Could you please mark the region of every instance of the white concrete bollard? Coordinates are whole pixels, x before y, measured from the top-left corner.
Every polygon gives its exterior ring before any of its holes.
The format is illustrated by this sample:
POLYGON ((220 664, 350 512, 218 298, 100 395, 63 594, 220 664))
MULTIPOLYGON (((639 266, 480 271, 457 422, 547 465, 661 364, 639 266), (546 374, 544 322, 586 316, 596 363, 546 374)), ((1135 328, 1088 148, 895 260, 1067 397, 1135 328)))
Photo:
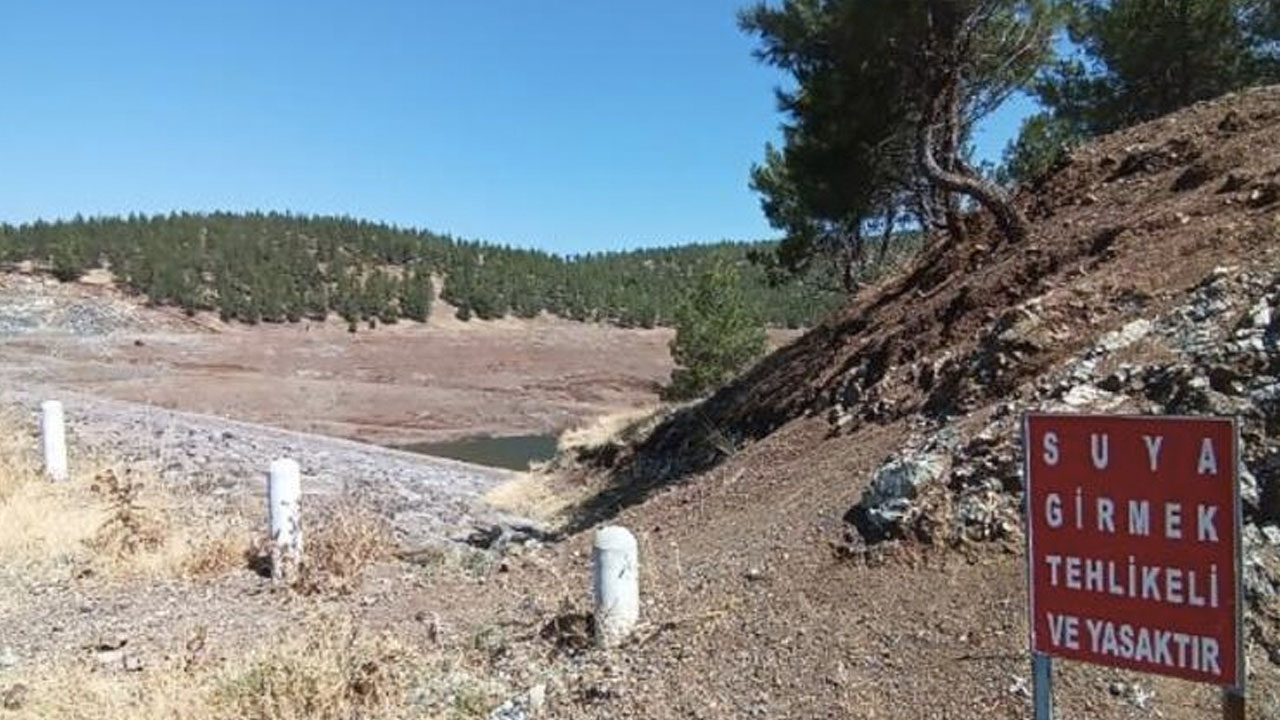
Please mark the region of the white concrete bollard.
POLYGON ((51 400, 41 403, 42 417, 41 423, 42 445, 46 473, 52 481, 66 481, 69 476, 67 456, 64 412, 61 402, 51 400))
POLYGON ((271 569, 273 580, 291 580, 302 559, 303 539, 300 502, 301 496, 300 464, 291 459, 277 459, 270 464, 268 496, 270 530, 271 536, 271 569))
POLYGON ((639 619, 639 567, 637 543, 632 533, 621 526, 609 526, 596 531, 593 549, 593 582, 595 602, 595 628, 597 644, 606 648, 615 646, 629 636, 639 619))

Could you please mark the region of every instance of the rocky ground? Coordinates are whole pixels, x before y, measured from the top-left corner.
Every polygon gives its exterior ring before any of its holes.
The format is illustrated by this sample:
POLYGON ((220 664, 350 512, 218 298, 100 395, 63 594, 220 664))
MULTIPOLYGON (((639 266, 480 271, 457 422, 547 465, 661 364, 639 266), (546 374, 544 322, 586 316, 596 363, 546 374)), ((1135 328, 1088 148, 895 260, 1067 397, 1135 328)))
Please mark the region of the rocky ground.
MULTIPOLYGON (((875 472, 866 492, 848 515, 861 541, 873 543, 893 538, 914 538, 934 544, 1017 540, 1021 534, 1020 406, 1040 411, 1229 416, 1242 422, 1241 496, 1245 523, 1242 530, 1244 587, 1251 608, 1250 635, 1272 662, 1280 668, 1280 484, 1275 483, 1280 461, 1280 440, 1273 432, 1280 424, 1280 273, 1269 270, 1249 273, 1238 268, 1216 267, 1182 304, 1155 318, 1138 318, 1109 333, 1014 398, 994 408, 976 433, 963 426, 947 429, 947 423, 921 422, 911 444, 875 472)), ((1013 363, 1012 357, 997 357, 1008 348, 1033 346, 1049 324, 1034 302, 1019 309, 1021 320, 1000 333, 1004 345, 985 361, 997 365, 1013 363)))
POLYGON ((99 337, 122 331, 139 332, 196 328, 198 324, 168 313, 148 312, 136 300, 124 297, 106 285, 103 273, 90 274, 83 283, 71 285, 58 282, 50 277, 33 274, 30 266, 11 268, 0 276, 0 296, 4 300, 0 307, 0 338, 8 339, 20 336, 60 331, 78 337, 99 337))
MULTIPOLYGON (((614 517, 643 530, 642 543, 657 557, 658 614, 681 626, 612 669, 611 695, 581 712, 587 717, 1026 717, 1028 680, 1019 424, 1025 410, 1234 414, 1243 426, 1248 677, 1252 717, 1280 718, 1280 476, 1276 396, 1280 371, 1280 276, 1280 87, 1223 98, 1105 138, 1078 150, 1060 170, 1018 198, 1035 229, 1024 245, 1001 244, 981 220, 967 242, 932 247, 904 274, 866 292, 850 306, 701 405, 674 413, 639 442, 580 457, 577 472, 600 483, 601 493, 581 507, 594 520, 614 517), (651 698, 663 710, 638 711, 627 699, 651 698), (701 691, 689 695, 677 679, 692 677, 701 691)), ((1057 701, 1064 717, 1193 717, 1214 710, 1218 700, 1208 687, 1060 662, 1057 701)))
POLYGON ((99 399, 54 388, 0 389, 0 405, 24 408, 33 432, 38 425, 40 400, 56 396, 64 403, 73 462, 104 457, 173 483, 200 487, 212 492, 265 497, 266 469, 272 460, 284 457, 298 459, 302 470, 304 494, 323 501, 347 495, 372 506, 391 520, 400 538, 407 546, 418 547, 447 540, 463 541, 477 526, 527 524, 487 506, 480 499, 483 494, 514 477, 513 473, 342 440, 131 403, 99 399))

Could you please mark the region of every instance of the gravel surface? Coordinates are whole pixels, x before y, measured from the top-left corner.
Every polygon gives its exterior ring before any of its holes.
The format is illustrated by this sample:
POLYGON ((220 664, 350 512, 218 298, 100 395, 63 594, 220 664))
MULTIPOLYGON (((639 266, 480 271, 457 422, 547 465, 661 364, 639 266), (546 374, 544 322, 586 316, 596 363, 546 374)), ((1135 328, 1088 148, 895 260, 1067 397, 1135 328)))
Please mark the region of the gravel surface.
POLYGON ((167 410, 139 404, 105 400, 38 385, 24 389, 0 388, 0 407, 19 407, 30 413, 33 432, 38 425, 38 406, 43 399, 60 399, 65 405, 72 458, 101 456, 145 467, 172 482, 205 482, 219 491, 265 493, 266 471, 273 458, 290 457, 301 463, 305 495, 332 497, 346 492, 360 498, 390 517, 405 544, 411 547, 448 540, 462 540, 476 526, 524 524, 487 506, 479 498, 487 490, 515 477, 509 472, 326 437, 293 432, 210 416, 167 410))
POLYGON ((0 277, 0 338, 53 332, 85 337, 103 336, 118 331, 151 329, 175 323, 169 318, 150 317, 140 309, 139 304, 108 288, 99 286, 56 282, 48 277, 8 273, 0 277))

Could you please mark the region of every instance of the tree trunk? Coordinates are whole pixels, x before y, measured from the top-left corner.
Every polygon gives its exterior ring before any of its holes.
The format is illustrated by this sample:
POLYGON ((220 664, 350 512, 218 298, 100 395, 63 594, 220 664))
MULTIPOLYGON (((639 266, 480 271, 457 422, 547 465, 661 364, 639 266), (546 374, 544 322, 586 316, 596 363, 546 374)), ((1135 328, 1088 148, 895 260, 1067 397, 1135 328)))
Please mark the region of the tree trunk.
POLYGON ((921 120, 917 135, 917 161, 922 171, 930 181, 943 190, 963 194, 973 198, 995 216, 997 225, 1002 235, 1011 242, 1020 243, 1030 236, 1029 224, 1009 198, 999 187, 979 177, 966 175, 960 172, 945 170, 934 156, 934 121, 927 115, 921 120))
POLYGON ((845 292, 852 295, 857 289, 857 282, 854 269, 860 264, 863 243, 861 225, 855 225, 851 232, 845 237, 849 238, 842 242, 843 246, 839 254, 841 258, 841 279, 845 292))
POLYGON ((966 238, 966 231, 956 192, 950 189, 944 189, 941 193, 944 210, 945 226, 952 243, 962 243, 966 238))
MULTIPOLYGON (((952 12, 957 9, 946 2, 936 0, 928 4, 929 25, 924 56, 923 111, 917 128, 916 149, 917 164, 929 183, 946 193, 959 193, 972 198, 995 216, 997 227, 1009 242, 1022 242, 1030 236, 1029 225, 1008 196, 1000 187, 965 169, 959 155, 961 99, 959 92, 962 60, 969 55, 963 46, 968 42, 961 31, 962 20, 952 12), (936 144, 935 133, 940 126, 944 133, 942 162, 935 156, 936 144)), ((948 224, 955 239, 959 240, 963 232, 959 217, 952 217, 954 205, 948 197, 947 207, 948 224)))
MULTIPOLYGON (((936 158, 939 166, 946 172, 955 174, 960 149, 959 122, 955 112, 944 112, 942 124, 941 158, 936 158)), ((954 191, 940 187, 939 193, 944 213, 947 230, 952 242, 956 244, 963 243, 967 236, 959 199, 954 191)), ((948 90, 941 95, 939 102, 942 107, 949 109, 957 107, 958 97, 955 83, 951 83, 948 90)))
POLYGON ((923 230, 927 236, 931 236, 942 227, 938 216, 932 188, 920 187, 915 192, 916 214, 923 230))
POLYGON ((886 259, 888 249, 892 236, 896 221, 896 209, 891 205, 887 212, 885 222, 885 226, 878 251, 876 263, 878 267, 882 267, 886 259))

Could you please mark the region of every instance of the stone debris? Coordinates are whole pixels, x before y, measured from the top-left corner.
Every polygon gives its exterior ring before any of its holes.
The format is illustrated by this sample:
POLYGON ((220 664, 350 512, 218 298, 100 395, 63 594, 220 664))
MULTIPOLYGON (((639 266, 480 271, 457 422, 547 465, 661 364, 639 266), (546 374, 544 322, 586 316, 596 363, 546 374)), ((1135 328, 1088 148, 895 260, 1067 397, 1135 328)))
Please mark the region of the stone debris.
POLYGON ((1127 682, 1115 681, 1109 685, 1108 690, 1112 696, 1126 701, 1134 707, 1140 710, 1147 710, 1155 696, 1155 692, 1137 682, 1127 682))
POLYGON ((941 478, 946 468, 942 456, 922 453, 893 459, 877 470, 862 499, 852 512, 852 520, 864 537, 876 540, 902 536, 902 525, 914 512, 914 502, 918 497, 922 487, 941 478))
MULTIPOLYGON (((478 525, 504 544, 547 537, 534 523, 496 511, 480 500, 485 491, 513 477, 505 471, 396 451, 329 437, 303 434, 214 417, 130 403, 75 396, 66 398, 68 430, 73 453, 82 456, 105 455, 174 483, 199 484, 210 493, 227 495, 245 492, 265 492, 267 466, 276 458, 291 457, 299 461, 304 481, 304 497, 352 495, 389 518, 405 547, 424 547, 444 541, 464 542, 478 525)), ((40 399, 65 396, 64 392, 32 386, 24 389, 0 389, 0 406, 20 407, 31 413, 33 433, 40 399)))
POLYGON ((28 686, 22 683, 17 683, 4 690, 0 695, 0 707, 8 711, 17 711, 22 709, 26 704, 29 693, 28 686))
POLYGON ((1106 352, 1115 352, 1130 346, 1148 335, 1151 331, 1153 326, 1151 322, 1143 317, 1127 324, 1120 329, 1104 335, 1098 342, 1098 346, 1106 352))
POLYGON ((546 684, 542 683, 532 687, 525 693, 509 699, 490 713, 487 720, 534 720, 543 717, 546 704, 547 690, 546 684))
POLYGON ((69 334, 84 337, 95 337, 121 331, 137 331, 151 328, 153 323, 146 320, 135 302, 102 294, 88 294, 78 287, 36 277, 10 274, 0 279, 0 338, 37 333, 69 334))
POLYGON ((1124 401, 1123 397, 1094 385, 1082 384, 1072 388, 1062 397, 1062 402, 1073 408, 1088 408, 1099 411, 1112 409, 1121 405, 1124 401))
MULTIPOLYGON (((1222 267, 1213 270, 1178 307, 1158 318, 1132 320, 1058 367, 1010 393, 1017 401, 997 406, 987 425, 965 440, 946 414, 916 419, 917 436, 875 470, 865 494, 845 517, 856 533, 850 540, 865 544, 902 539, 949 544, 1009 539, 1021 535, 1022 489, 1017 408, 1078 412, 1119 412, 1233 416, 1240 418, 1242 442, 1241 492, 1245 523, 1242 532, 1245 594, 1250 604, 1252 631, 1280 664, 1280 275, 1241 274, 1236 268, 1222 267), (1161 362, 1142 364, 1124 361, 1125 353, 1140 342, 1159 347, 1161 362)), ((972 362, 978 383, 999 382, 1004 372, 1047 343, 1039 302, 1031 301, 998 318, 992 337, 972 362)), ((1144 707, 1150 696, 1126 689, 1126 696, 1136 707, 1144 707)), ((854 398, 844 398, 843 414, 858 413, 854 398)))

